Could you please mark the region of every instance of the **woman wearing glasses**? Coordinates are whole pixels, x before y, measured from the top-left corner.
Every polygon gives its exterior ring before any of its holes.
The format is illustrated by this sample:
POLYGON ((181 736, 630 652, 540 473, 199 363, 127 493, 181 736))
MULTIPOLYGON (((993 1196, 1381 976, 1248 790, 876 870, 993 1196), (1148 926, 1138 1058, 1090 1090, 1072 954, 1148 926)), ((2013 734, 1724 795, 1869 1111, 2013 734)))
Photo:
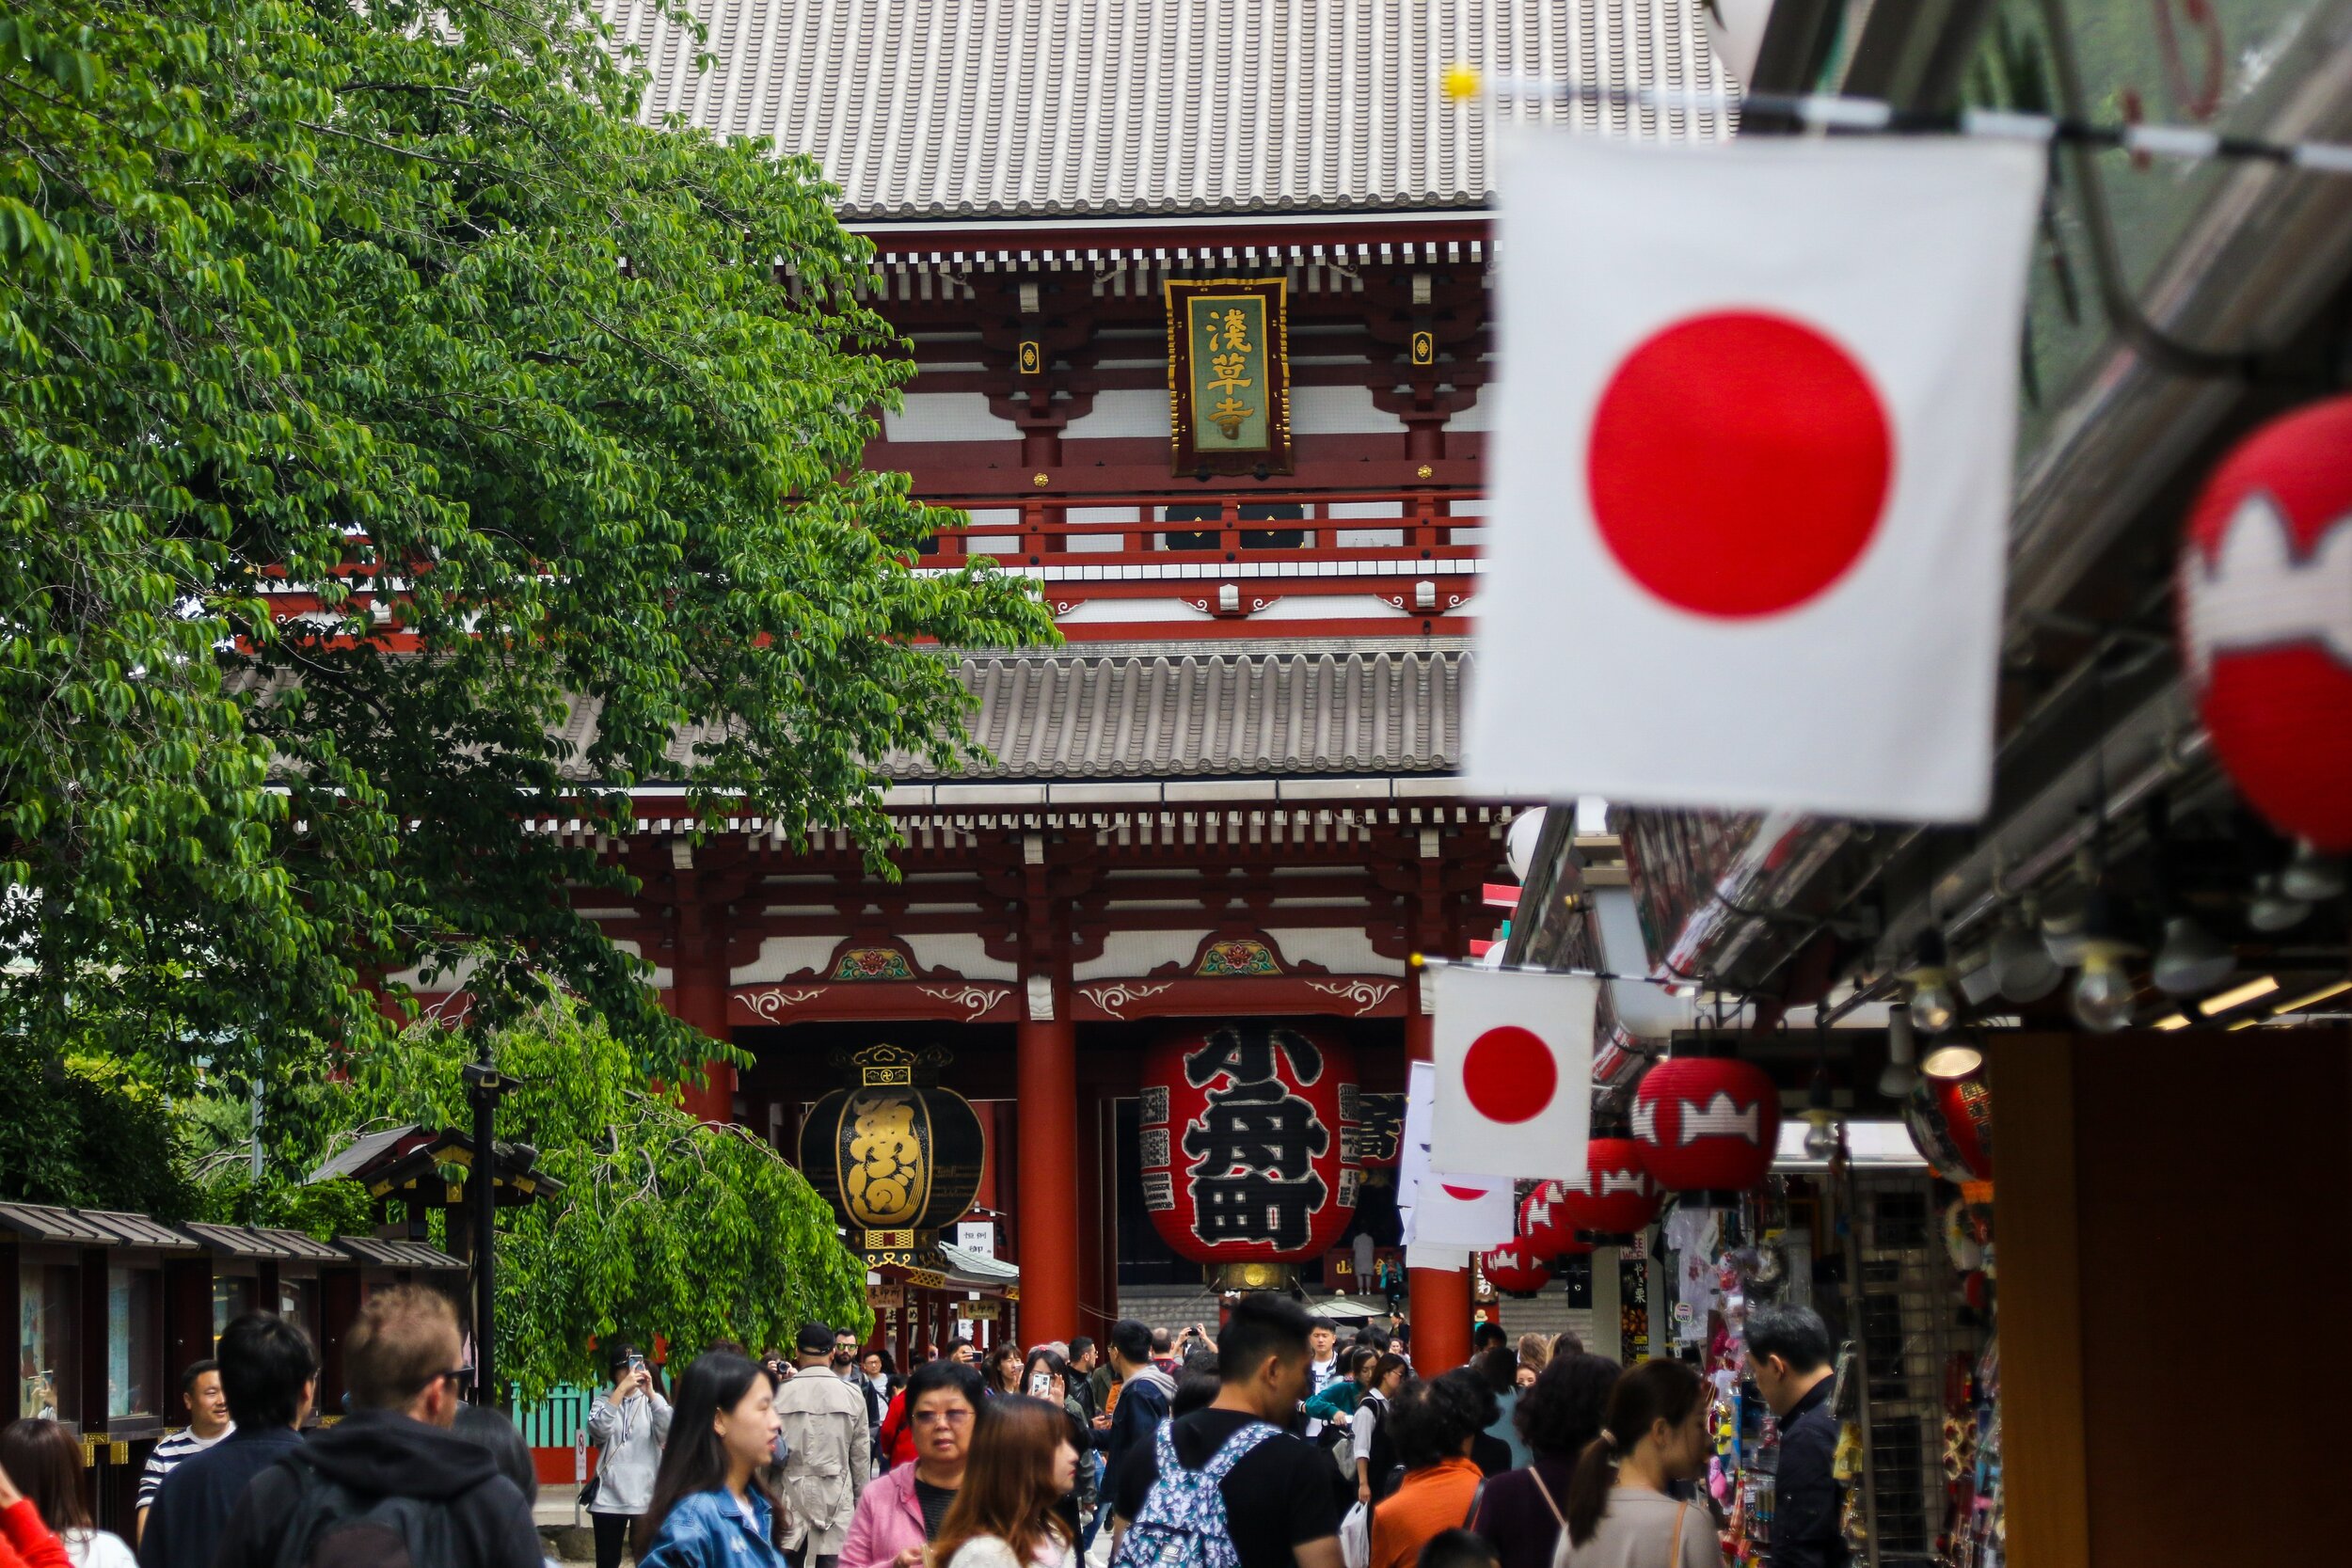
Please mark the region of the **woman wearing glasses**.
POLYGON ((921 1367, 909 1381, 902 1397, 915 1449, 914 1463, 898 1465, 873 1481, 860 1497, 839 1558, 838 1568, 922 1568, 926 1544, 935 1540, 963 1481, 976 1417, 986 1396, 980 1375, 972 1366, 939 1360, 921 1367))

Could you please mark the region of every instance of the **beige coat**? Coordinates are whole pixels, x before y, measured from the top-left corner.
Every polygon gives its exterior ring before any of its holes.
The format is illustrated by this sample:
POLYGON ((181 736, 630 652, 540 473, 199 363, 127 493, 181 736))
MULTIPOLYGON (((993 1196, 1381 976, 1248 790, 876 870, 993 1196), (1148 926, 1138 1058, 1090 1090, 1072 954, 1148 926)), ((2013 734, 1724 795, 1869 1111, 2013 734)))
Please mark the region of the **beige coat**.
POLYGON ((787 1456, 783 1466, 782 1492, 787 1516, 785 1548, 817 1557, 839 1555, 858 1496, 869 1480, 871 1440, 866 1422, 866 1403, 863 1392, 829 1370, 812 1367, 786 1383, 774 1401, 787 1456))

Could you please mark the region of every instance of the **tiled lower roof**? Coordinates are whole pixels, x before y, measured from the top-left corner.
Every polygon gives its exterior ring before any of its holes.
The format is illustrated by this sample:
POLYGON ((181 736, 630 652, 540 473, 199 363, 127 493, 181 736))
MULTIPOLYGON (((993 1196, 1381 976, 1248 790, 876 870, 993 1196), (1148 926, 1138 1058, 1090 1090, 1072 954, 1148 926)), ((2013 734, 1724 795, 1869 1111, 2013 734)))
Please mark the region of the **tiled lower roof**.
MULTIPOLYGON (((1463 686, 1470 657, 1462 639, 1433 639, 1410 647, 1333 645, 1307 648, 1258 645, 1194 651, 1146 645, 1093 644, 1087 648, 957 655, 958 674, 978 700, 970 731, 997 760, 953 773, 904 753, 886 758, 882 772, 892 780, 1115 780, 1442 774, 1458 767, 1463 686)), ((582 752, 593 737, 597 704, 577 703, 564 733, 582 752)), ((683 734, 670 750, 675 761, 686 763, 699 736, 683 734)))
MULTIPOLYGON (((814 155, 851 218, 1009 217, 1479 207, 1490 198, 1489 105, 1446 101, 1438 82, 1448 66, 1465 62, 1491 74, 1711 95, 1730 87, 1708 44, 1698 0, 597 0, 620 47, 640 49, 652 78, 641 115, 655 124, 675 119, 727 137, 772 137, 782 152, 814 155), (667 17, 679 8, 704 27, 703 43, 667 17)), ((1648 140, 1715 140, 1730 134, 1732 117, 1604 103, 1515 102, 1491 108, 1496 119, 1551 120, 1648 140)))

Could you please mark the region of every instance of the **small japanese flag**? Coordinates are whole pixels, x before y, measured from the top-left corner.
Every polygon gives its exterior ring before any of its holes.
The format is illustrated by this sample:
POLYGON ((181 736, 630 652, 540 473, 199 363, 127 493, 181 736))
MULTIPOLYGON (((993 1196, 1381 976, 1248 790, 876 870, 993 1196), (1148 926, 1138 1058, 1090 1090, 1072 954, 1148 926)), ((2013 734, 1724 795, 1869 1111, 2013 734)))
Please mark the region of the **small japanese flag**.
POLYGON ((1761 138, 1709 148, 1645 148, 1557 133, 1530 133, 1506 168, 1499 231, 1501 379, 1491 455, 1494 487, 1464 768, 1476 793, 1931 820, 1972 820, 1988 800, 2025 269, 2043 177, 2041 149, 1970 140, 1761 138))
POLYGON ((1430 1158, 1435 1167, 1470 1166, 1506 1176, 1581 1180, 1585 1170, 1598 981, 1590 977, 1450 965, 1437 972, 1435 994, 1435 1101, 1430 1158))
POLYGON ((1506 1242, 1514 1232, 1516 1218, 1512 1182, 1502 1176, 1461 1175, 1432 1167, 1430 1157, 1431 1117, 1436 1097, 1436 1068, 1429 1062, 1416 1062, 1409 1066, 1406 1121, 1397 1199, 1408 1250, 1408 1266, 1446 1268, 1467 1266, 1439 1260, 1447 1248, 1480 1250, 1506 1242), (1412 1262, 1416 1249, 1425 1260, 1412 1262))

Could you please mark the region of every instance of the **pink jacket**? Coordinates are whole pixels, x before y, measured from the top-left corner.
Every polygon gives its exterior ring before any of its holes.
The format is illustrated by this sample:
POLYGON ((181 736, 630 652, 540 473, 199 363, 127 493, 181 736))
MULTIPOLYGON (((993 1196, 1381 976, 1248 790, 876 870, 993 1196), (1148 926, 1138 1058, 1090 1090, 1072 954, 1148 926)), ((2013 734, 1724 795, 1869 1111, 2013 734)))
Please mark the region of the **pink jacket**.
POLYGON ((838 1568, 888 1568, 898 1553, 908 1546, 920 1548, 926 1544, 924 1518, 914 1493, 915 1465, 911 1463, 898 1465, 874 1480, 860 1495, 838 1560, 838 1568))

